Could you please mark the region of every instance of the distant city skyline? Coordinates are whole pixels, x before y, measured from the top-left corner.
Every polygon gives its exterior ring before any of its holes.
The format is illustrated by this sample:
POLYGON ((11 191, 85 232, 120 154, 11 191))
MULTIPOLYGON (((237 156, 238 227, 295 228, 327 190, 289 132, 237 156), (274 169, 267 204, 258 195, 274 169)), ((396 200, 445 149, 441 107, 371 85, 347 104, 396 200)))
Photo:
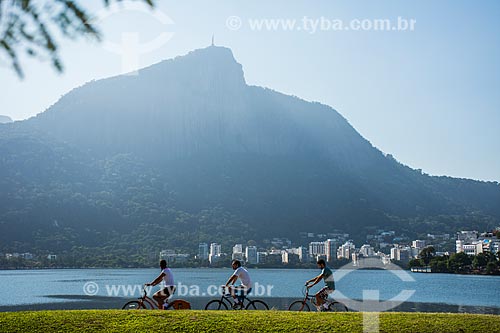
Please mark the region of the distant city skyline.
MULTIPOLYGON (((247 4, 228 1, 159 1, 154 18, 149 11, 118 10, 111 15, 100 15, 101 26, 106 43, 97 44, 86 41, 60 41, 61 56, 66 70, 61 76, 55 73, 49 64, 23 58, 27 78, 21 81, 7 66, 0 67, 0 113, 16 120, 25 119, 44 111, 64 94, 86 82, 120 74, 123 70, 123 58, 109 50, 121 41, 136 36, 138 45, 149 45, 150 51, 137 56, 137 67, 143 67, 210 45, 213 35, 215 44, 231 48, 237 61, 242 64, 247 84, 266 87, 311 101, 317 101, 331 106, 344 116, 358 132, 384 153, 392 154, 398 161, 429 174, 484 180, 500 181, 500 42, 500 2, 491 0, 474 3, 466 0, 436 2, 425 0, 413 3, 399 3, 384 1, 365 3, 330 1, 317 1, 313 9, 308 1, 296 1, 292 7, 288 2, 280 1, 247 4), (415 30, 393 31, 333 31, 320 22, 341 20, 346 22, 385 19, 397 22, 399 18, 415 21, 415 30), (279 25, 257 28, 258 21, 271 18, 297 21, 301 25, 293 29, 279 25), (318 24, 313 32, 313 24, 318 24)), ((95 15, 102 14, 102 0, 81 2, 95 15)))

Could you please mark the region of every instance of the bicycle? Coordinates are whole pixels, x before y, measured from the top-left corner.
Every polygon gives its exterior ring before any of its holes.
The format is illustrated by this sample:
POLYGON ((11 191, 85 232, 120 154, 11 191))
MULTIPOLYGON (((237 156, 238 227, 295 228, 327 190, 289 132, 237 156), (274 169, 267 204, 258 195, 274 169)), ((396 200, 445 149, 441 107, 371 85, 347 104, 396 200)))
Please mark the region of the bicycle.
POLYGON ((205 307, 205 310, 226 310, 230 309, 239 310, 245 309, 246 310, 269 310, 268 305, 264 302, 260 300, 250 300, 246 295, 243 299, 242 305, 240 305, 233 300, 232 295, 226 292, 226 286, 222 286, 222 292, 220 300, 218 299, 213 300, 209 301, 205 307), (244 305, 245 301, 249 302, 245 307, 244 305))
MULTIPOLYGON (((309 294, 309 288, 304 287, 303 291, 304 297, 302 300, 298 300, 291 303, 287 311, 310 311, 310 307, 308 301, 313 304, 314 308, 318 306, 315 302, 315 296, 309 294)), ((338 312, 348 312, 348 309, 343 303, 330 299, 325 300, 328 304, 328 308, 323 311, 338 312)))
MULTIPOLYGON (((122 308, 124 310, 149 310, 160 309, 158 306, 156 301, 151 298, 147 295, 147 285, 144 285, 141 297, 136 300, 127 302, 122 308)), ((190 303, 186 301, 181 299, 177 299, 172 301, 168 301, 168 298, 163 305, 163 310, 167 310, 172 309, 178 310, 191 309, 190 303)))

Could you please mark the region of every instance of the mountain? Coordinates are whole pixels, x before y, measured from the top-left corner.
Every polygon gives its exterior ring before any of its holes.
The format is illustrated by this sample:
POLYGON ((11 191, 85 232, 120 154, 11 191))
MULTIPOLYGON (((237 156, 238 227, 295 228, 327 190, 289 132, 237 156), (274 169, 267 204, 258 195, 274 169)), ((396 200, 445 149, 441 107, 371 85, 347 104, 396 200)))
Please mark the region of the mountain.
POLYGON ((2 115, 0 115, 0 124, 9 123, 11 123, 13 121, 10 117, 2 115))
POLYGON ((498 183, 430 176, 406 166, 375 148, 364 138, 333 108, 261 87, 246 85, 242 68, 228 48, 212 46, 142 69, 137 76, 119 76, 91 82, 73 90, 44 112, 28 120, 0 126, 0 179, 2 203, 0 217, 0 240, 12 245, 13 239, 27 246, 37 243, 40 249, 54 244, 54 229, 62 237, 61 248, 95 244, 120 235, 129 235, 140 227, 146 239, 153 234, 170 233, 170 244, 216 240, 232 229, 231 239, 259 239, 281 236, 297 239, 299 232, 348 232, 360 240, 372 228, 391 228, 409 234, 443 231, 451 232, 460 227, 492 228, 500 223, 500 187, 498 183))

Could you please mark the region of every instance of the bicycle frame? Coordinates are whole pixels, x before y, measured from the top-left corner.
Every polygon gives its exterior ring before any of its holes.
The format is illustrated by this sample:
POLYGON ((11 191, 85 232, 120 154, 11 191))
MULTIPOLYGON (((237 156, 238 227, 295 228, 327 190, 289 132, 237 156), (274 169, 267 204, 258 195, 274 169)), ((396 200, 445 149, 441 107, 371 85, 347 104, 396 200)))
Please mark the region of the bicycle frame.
POLYGON ((242 302, 240 306, 234 299, 231 294, 227 292, 227 286, 222 286, 222 291, 220 299, 214 299, 209 301, 205 307, 206 310, 225 310, 229 309, 238 310, 238 309, 243 310, 269 310, 269 306, 265 302, 261 300, 252 300, 246 296, 249 295, 242 295, 241 301, 242 302), (238 308, 234 305, 239 305, 238 308))
POLYGON ((130 301, 125 304, 121 309, 143 309, 152 310, 157 309, 164 310, 173 309, 180 310, 191 309, 191 304, 187 301, 181 299, 169 300, 172 295, 162 301, 165 302, 158 307, 157 301, 151 298, 147 294, 147 290, 146 285, 144 285, 142 295, 137 301, 130 301))
MULTIPOLYGON (((309 301, 314 307, 317 307, 315 295, 310 295, 309 292, 309 288, 305 287, 305 292, 304 297, 302 301, 302 308, 299 310, 301 311, 306 303, 309 301)), ((336 303, 336 301, 328 298, 325 301, 325 303, 331 304, 336 303)))
MULTIPOLYGON (((161 308, 159 308, 157 302, 148 296, 147 293, 146 285, 144 285, 143 290, 143 295, 139 299, 140 304, 143 305, 144 303, 148 304, 151 309, 163 309, 163 307, 161 308)), ((163 302, 168 306, 166 308, 168 309, 173 304, 167 300, 173 295, 171 295, 163 302)))
POLYGON ((309 294, 309 288, 306 288, 306 289, 303 301, 302 302, 303 304, 307 303, 308 300, 312 305, 316 307, 317 306, 315 302, 315 296, 309 294))
MULTIPOLYGON (((159 309, 157 302, 148 296, 147 293, 146 285, 144 285, 143 289, 143 293, 142 297, 138 298, 139 302, 140 302, 141 306, 145 303, 152 309, 159 309)), ((146 305, 145 307, 147 307, 146 305)))
MULTIPOLYGON (((226 287, 223 286, 222 289, 222 293, 220 301, 223 302, 225 301, 230 304, 228 305, 232 308, 236 303, 234 300, 234 299, 230 293, 226 293, 226 287)), ((244 309, 246 304, 247 304, 252 301, 248 296, 246 293, 243 297, 242 304, 243 305, 242 308, 244 309)))

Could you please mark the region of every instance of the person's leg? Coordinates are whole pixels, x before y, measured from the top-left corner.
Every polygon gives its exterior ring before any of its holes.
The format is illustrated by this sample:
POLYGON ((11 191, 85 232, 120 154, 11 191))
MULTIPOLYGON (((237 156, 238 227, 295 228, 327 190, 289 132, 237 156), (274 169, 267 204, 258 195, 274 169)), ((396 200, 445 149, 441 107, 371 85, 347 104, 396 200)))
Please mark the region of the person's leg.
POLYGON ((246 288, 242 286, 237 286, 239 287, 236 287, 237 300, 240 305, 242 305, 246 294, 246 288))
POLYGON ((322 295, 317 294, 315 295, 316 301, 317 306, 322 306, 320 305, 324 304, 324 301, 322 297, 320 296, 322 295))
POLYGON ((229 294, 230 294, 234 301, 233 308, 239 304, 238 299, 238 294, 237 296, 238 291, 236 286, 232 285, 231 285, 227 287, 229 294))
POLYGON ((164 297, 165 297, 162 302, 162 306, 165 306, 165 303, 168 303, 169 298, 175 293, 176 289, 176 287, 174 286, 166 286, 163 290, 164 297))
POLYGON ((231 286, 229 286, 227 287, 230 294, 234 299, 236 299, 235 288, 232 284, 231 286))
POLYGON ((159 309, 163 309, 163 305, 168 298, 175 292, 175 286, 168 286, 160 290, 153 295, 153 299, 155 299, 157 301, 159 309))
POLYGON ((326 287, 323 288, 315 294, 316 304, 318 308, 325 303, 325 301, 326 287))
POLYGON ((332 301, 332 298, 331 300, 330 295, 335 291, 332 289, 329 289, 325 290, 323 301, 324 301, 323 307, 326 309, 328 309, 329 306, 332 301))
POLYGON ((161 309, 163 308, 163 304, 165 300, 168 296, 165 295, 164 289, 162 289, 158 291, 151 297, 157 302, 158 306, 158 308, 161 309))

